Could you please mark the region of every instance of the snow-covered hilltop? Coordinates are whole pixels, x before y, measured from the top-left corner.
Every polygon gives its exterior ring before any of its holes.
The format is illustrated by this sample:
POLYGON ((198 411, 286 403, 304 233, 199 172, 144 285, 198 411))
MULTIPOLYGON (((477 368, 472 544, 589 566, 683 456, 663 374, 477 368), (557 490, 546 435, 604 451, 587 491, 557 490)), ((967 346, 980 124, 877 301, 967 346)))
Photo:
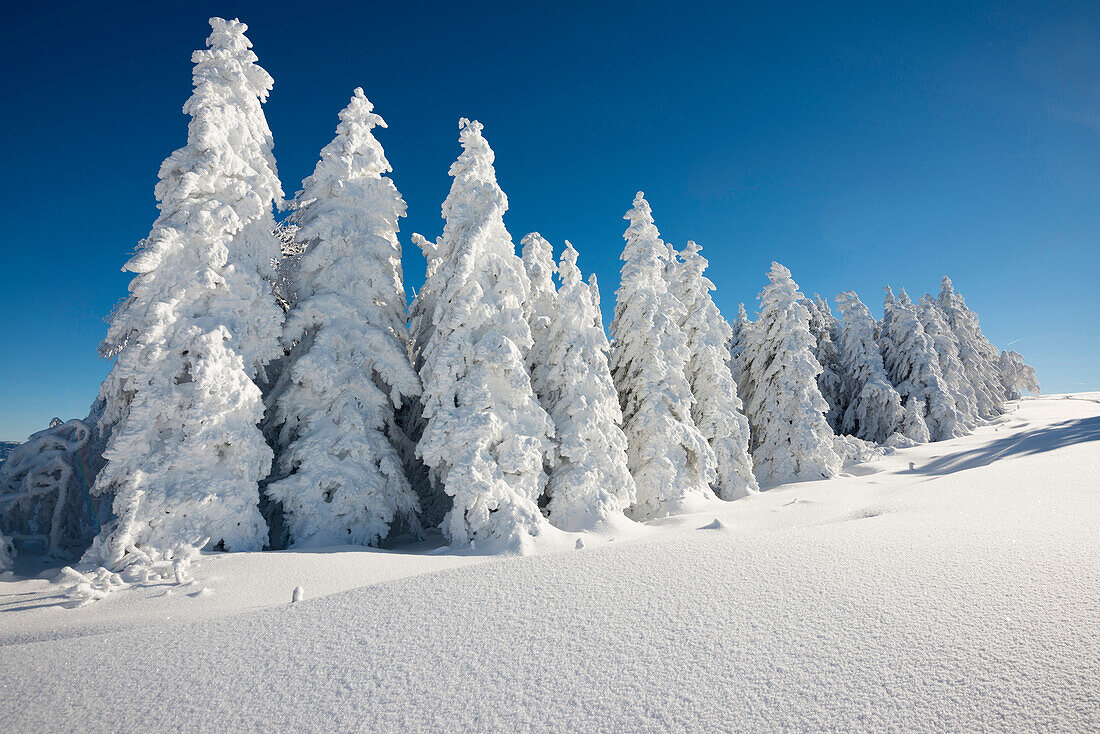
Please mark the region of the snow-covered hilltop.
POLYGON ((187 141, 163 163, 155 189, 160 214, 124 269, 134 275, 127 297, 113 314, 100 352, 114 362, 88 418, 53 425, 14 450, 0 471, 0 569, 17 553, 73 563, 76 593, 86 599, 151 578, 182 578, 200 549, 226 551, 408 543, 439 534, 454 552, 516 553, 595 542, 604 534, 642 532, 638 524, 698 511, 723 512, 726 504, 786 482, 835 477, 845 465, 916 444, 962 437, 1002 415, 1006 401, 1039 389, 1034 372, 1016 352, 998 352, 982 334, 978 318, 946 277, 937 297, 887 293, 884 319, 877 323, 855 293, 838 295, 839 319, 823 297, 805 298, 787 267, 773 262, 754 322, 742 308, 732 326, 716 307, 702 249, 692 241, 678 249, 661 238, 650 202, 638 191, 625 217, 623 262, 609 341, 599 310, 600 290, 580 269, 583 258, 567 241, 561 251, 535 232, 522 238, 522 258, 504 221, 509 202, 496 177, 494 152, 481 122, 463 119, 439 238, 411 237, 427 256, 426 283, 407 308, 398 224, 406 209, 379 138, 386 125, 362 89, 355 89, 313 171, 290 202, 284 202, 263 105, 273 87, 239 21, 213 18, 207 48, 195 52, 187 141))

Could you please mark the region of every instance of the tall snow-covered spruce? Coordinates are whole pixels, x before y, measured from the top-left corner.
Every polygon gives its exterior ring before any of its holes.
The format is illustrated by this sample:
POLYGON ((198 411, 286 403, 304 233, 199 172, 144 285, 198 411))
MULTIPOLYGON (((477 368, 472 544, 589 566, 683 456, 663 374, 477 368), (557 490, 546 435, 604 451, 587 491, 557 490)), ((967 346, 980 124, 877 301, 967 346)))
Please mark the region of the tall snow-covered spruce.
POLYGON ((586 285, 577 266, 577 252, 567 240, 558 267, 560 285, 542 353, 542 400, 555 425, 556 460, 549 474, 547 511, 551 523, 566 531, 610 529, 626 520, 622 512, 635 501, 635 484, 627 465, 627 441, 621 427, 622 416, 608 362, 609 346, 593 293, 594 285, 586 285))
POLYGON ((628 444, 628 465, 637 487, 637 501, 628 514, 638 521, 692 510, 715 497, 709 486, 715 481, 715 454, 692 418, 693 398, 685 373, 689 358, 687 339, 676 319, 684 307, 667 286, 666 273, 671 253, 654 226, 651 208, 640 191, 625 218, 630 223, 624 235, 626 245, 622 255, 624 263, 612 327, 611 367, 620 402, 628 444))
POLYGON ((423 408, 424 428, 416 451, 430 470, 431 478, 454 502, 441 526, 452 543, 476 543, 479 548, 523 552, 533 537, 550 529, 537 504, 547 479, 542 466, 554 427, 537 400, 524 362, 532 341, 523 306, 530 293, 530 283, 503 222, 508 200, 496 182, 494 155, 482 134, 483 125, 463 119, 460 123, 462 153, 449 170, 454 182, 442 209, 446 224, 438 249, 439 262, 425 290, 433 291, 432 331, 422 351, 423 408))
POLYGON ((927 294, 921 297, 917 312, 919 321, 927 336, 932 340, 943 381, 944 388, 951 396, 954 401, 961 431, 974 428, 980 420, 978 409, 976 392, 966 373, 960 357, 958 339, 946 321, 946 316, 934 298, 927 294))
POLYGON ((713 489, 720 498, 730 501, 759 491, 749 452, 749 427, 731 370, 731 356, 727 345, 731 343, 733 332, 715 304, 711 294, 715 286, 704 274, 708 264, 695 241, 689 241, 679 256, 682 262, 676 281, 676 295, 684 306, 684 318, 681 325, 687 339, 689 357, 686 374, 694 400, 692 415, 695 423, 710 445, 716 457, 716 479, 713 489))
POLYGON ((297 238, 307 245, 295 275, 296 302, 288 315, 282 341, 291 352, 273 397, 278 453, 276 480, 267 486, 268 497, 281 503, 291 542, 375 544, 386 536, 394 520, 402 518, 414 526, 418 500, 406 477, 400 450, 406 440, 396 422, 396 410, 420 391, 420 382, 409 360, 398 224, 407 207, 388 174, 392 169, 371 129, 385 125, 359 87, 342 113, 334 140, 323 149, 315 169, 296 198, 297 238))
POLYGON ((903 409, 900 396, 889 381, 878 345, 874 337, 875 321, 871 313, 854 292, 842 292, 835 298, 841 317, 839 346, 846 407, 840 422, 840 431, 874 443, 883 443, 903 426, 903 409))
POLYGON ((978 412, 981 418, 989 419, 1003 413, 1003 386, 1000 381, 999 352, 991 345, 982 332, 977 314, 968 308, 964 298, 955 289, 949 277, 944 276, 941 285, 941 291, 937 302, 957 340, 959 355, 968 379, 974 390, 978 412))
POLYGON ((243 23, 213 18, 207 50, 194 52, 194 93, 183 109, 190 117, 188 143, 163 162, 156 191, 160 213, 149 235, 123 269, 135 273, 129 296, 113 316, 101 353, 118 357, 99 394, 106 403, 99 430, 110 437, 93 493, 114 495, 115 520, 106 525, 86 557, 91 561, 119 567, 131 547, 169 547, 208 538, 211 545, 231 550, 260 550, 268 532, 258 509, 258 481, 268 473, 273 455, 257 426, 263 415, 261 392, 253 380, 262 379, 264 364, 283 353, 279 341, 282 313, 272 294, 273 266, 281 250, 274 235, 272 205, 283 197, 272 154, 272 138, 261 108, 272 86, 272 78, 257 64, 243 23))
POLYGON ((761 313, 749 332, 741 358, 741 373, 745 386, 744 402, 752 430, 752 456, 758 480, 765 484, 833 477, 839 471, 842 461, 833 448, 833 433, 824 417, 830 407, 822 396, 816 381, 822 369, 814 356, 815 340, 809 329, 810 315, 789 270, 774 261, 768 276, 770 282, 760 294, 761 313))

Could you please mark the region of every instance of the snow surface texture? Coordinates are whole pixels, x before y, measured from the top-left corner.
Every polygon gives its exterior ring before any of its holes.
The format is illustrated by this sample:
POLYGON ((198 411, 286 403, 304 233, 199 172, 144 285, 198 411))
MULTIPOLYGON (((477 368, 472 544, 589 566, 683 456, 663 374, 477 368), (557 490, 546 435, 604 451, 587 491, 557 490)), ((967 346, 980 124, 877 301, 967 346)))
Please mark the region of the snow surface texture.
POLYGON ((901 451, 826 481, 787 485, 691 516, 665 519, 639 529, 640 537, 590 536, 553 554, 509 558, 370 549, 206 555, 188 585, 136 587, 76 610, 57 607, 56 587, 43 580, 0 575, 0 719, 8 731, 254 730, 462 731, 1094 731, 1100 728, 1100 641, 1094 633, 1100 621, 1100 493, 1100 393, 1027 399, 1009 405, 1007 415, 969 436, 901 451), (303 601, 289 603, 297 586, 309 589, 303 601))

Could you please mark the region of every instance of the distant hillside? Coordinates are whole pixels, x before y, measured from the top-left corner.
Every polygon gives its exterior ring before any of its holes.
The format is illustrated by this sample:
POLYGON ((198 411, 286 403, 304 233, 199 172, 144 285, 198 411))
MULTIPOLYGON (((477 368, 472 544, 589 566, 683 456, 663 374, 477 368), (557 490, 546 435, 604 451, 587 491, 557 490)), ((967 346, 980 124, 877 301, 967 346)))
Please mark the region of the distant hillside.
POLYGON ((20 443, 18 442, 0 442, 0 465, 4 462, 8 456, 20 443))

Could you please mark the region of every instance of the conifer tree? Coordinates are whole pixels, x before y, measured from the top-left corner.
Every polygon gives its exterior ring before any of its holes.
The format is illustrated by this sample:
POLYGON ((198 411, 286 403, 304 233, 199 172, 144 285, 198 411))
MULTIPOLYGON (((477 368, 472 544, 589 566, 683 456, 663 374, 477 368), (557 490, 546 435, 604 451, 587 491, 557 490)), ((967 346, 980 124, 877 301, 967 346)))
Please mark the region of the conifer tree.
POLYGON ((884 318, 880 335, 884 364, 893 384, 906 404, 913 397, 921 406, 931 439, 936 442, 961 435, 966 432, 959 423, 954 401, 945 386, 933 340, 924 331, 915 308, 903 290, 897 299, 887 286, 884 318))
POLYGON ((841 432, 875 443, 883 443, 903 425, 903 409, 900 396, 890 383, 879 349, 874 337, 875 321, 871 313, 854 292, 843 292, 835 298, 841 317, 839 345, 846 404, 840 427, 841 432))
POLYGON ((901 426, 899 433, 916 443, 928 443, 931 439, 926 418, 927 410, 927 403, 916 396, 910 396, 906 401, 901 426))
POLYGON ((1040 394, 1040 387, 1035 369, 1031 366, 1024 362, 1022 355, 1014 351, 1002 351, 999 362, 1002 384, 1004 388, 1006 399, 1013 400, 1019 399, 1023 393, 1030 393, 1036 396, 1040 394))
POLYGON ((432 284, 435 302, 431 316, 432 332, 424 348, 422 365, 424 430, 416 451, 430 470, 431 479, 454 501, 443 522, 443 530, 452 543, 478 542, 497 549, 524 550, 532 537, 548 528, 537 504, 547 479, 542 466, 553 429, 549 418, 538 402, 525 366, 526 353, 533 343, 522 306, 530 294, 530 284, 502 218, 508 201, 495 180, 494 155, 482 134, 483 125, 463 119, 460 123, 462 153, 450 170, 454 182, 442 209, 446 222, 432 284))
POLYGON ((730 501, 759 491, 749 454, 749 427, 731 370, 731 358, 727 346, 732 338, 732 330, 714 303, 711 294, 715 286, 704 274, 709 262, 700 254, 700 246, 690 240, 678 257, 682 263, 677 281, 676 296, 684 304, 685 315, 681 325, 687 339, 689 357, 686 374, 694 400, 692 418, 710 445, 716 457, 716 479, 712 487, 720 498, 730 501))
POLYGON ((752 430, 752 456, 758 480, 763 484, 833 477, 839 470, 842 462, 833 447, 833 433, 824 417, 829 408, 816 383, 821 367, 814 356, 815 340, 809 330, 810 315, 788 269, 774 261, 768 276, 770 282, 760 294, 761 313, 749 333, 741 359, 741 371, 745 384, 745 406, 752 430))
POLYGON ((543 406, 549 411, 547 400, 547 389, 543 373, 548 363, 549 334, 557 307, 557 293, 552 278, 555 269, 552 245, 537 232, 527 234, 521 241, 523 266, 531 285, 531 292, 524 304, 524 312, 531 330, 532 346, 528 353, 526 362, 533 386, 543 406))
POLYGON ((405 475, 400 449, 405 440, 396 422, 396 410, 420 392, 420 382, 409 361, 398 223, 407 207, 388 174, 392 169, 371 129, 385 124, 359 87, 342 113, 334 140, 323 149, 313 174, 305 180, 295 203, 299 239, 308 243, 295 275, 297 300, 288 316, 282 341, 291 354, 274 396, 274 423, 277 427, 278 477, 266 490, 270 498, 281 503, 292 542, 375 544, 386 536, 395 519, 402 518, 415 525, 416 497, 405 475))
POLYGON ((974 428, 979 422, 976 391, 968 378, 959 354, 959 344, 936 300, 926 294, 921 298, 917 309, 918 317, 925 332, 932 340, 937 356, 945 388, 951 395, 954 400, 960 426, 966 430, 974 428))
POLYGON ((839 359, 839 350, 836 343, 839 330, 839 323, 832 313, 826 301, 816 293, 813 298, 804 300, 804 304, 810 314, 810 331, 815 340, 814 354, 822 368, 822 372, 818 376, 818 385, 823 397, 830 406, 826 418, 834 432, 838 430, 846 407, 843 403, 843 389, 839 359))
POLYGON ((744 303, 739 303, 737 317, 731 325, 731 336, 729 349, 731 357, 731 371, 739 391, 743 392, 742 377, 740 373, 741 355, 744 350, 747 337, 752 325, 748 318, 744 303))
POLYGON ((156 191, 160 212, 150 234, 123 269, 135 273, 128 298, 115 313, 100 353, 118 357, 99 394, 106 404, 99 428, 110 439, 93 492, 113 496, 116 519, 107 525, 88 555, 89 560, 117 567, 132 546, 167 547, 203 539, 228 550, 260 550, 268 531, 258 509, 258 481, 268 473, 272 455, 258 427, 264 409, 256 379, 263 379, 263 365, 283 353, 278 340, 283 315, 271 292, 280 245, 273 235, 272 205, 282 197, 271 150, 273 142, 261 108, 273 79, 257 64, 242 22, 212 18, 208 49, 194 52, 194 93, 183 109, 191 116, 187 144, 164 161, 156 191))
POLYGON ((665 272, 669 265, 669 249, 654 226, 651 210, 642 192, 637 192, 632 209, 624 217, 630 223, 624 235, 626 245, 622 255, 624 263, 612 327, 611 367, 622 410, 624 431, 628 441, 628 464, 637 488, 637 502, 628 514, 639 520, 687 511, 714 497, 710 486, 715 477, 715 455, 691 417, 693 402, 685 371, 689 358, 687 340, 675 318, 683 306, 668 289, 665 272))
POLYGON ((987 419, 1002 414, 1002 387, 1000 383, 999 352, 989 342, 982 333, 977 315, 967 307, 964 299, 955 289, 949 277, 943 276, 938 304, 957 340, 960 358, 970 382, 975 391, 977 408, 980 417, 987 419))
POLYGON ((622 416, 608 362, 609 346, 592 292, 595 287, 586 285, 576 264, 577 252, 567 240, 558 268, 560 283, 542 357, 544 404, 554 423, 557 460, 549 473, 547 510, 551 523, 564 530, 575 531, 596 529, 601 526, 614 526, 625 519, 622 512, 635 501, 635 484, 627 465, 627 441, 621 427, 622 416))

